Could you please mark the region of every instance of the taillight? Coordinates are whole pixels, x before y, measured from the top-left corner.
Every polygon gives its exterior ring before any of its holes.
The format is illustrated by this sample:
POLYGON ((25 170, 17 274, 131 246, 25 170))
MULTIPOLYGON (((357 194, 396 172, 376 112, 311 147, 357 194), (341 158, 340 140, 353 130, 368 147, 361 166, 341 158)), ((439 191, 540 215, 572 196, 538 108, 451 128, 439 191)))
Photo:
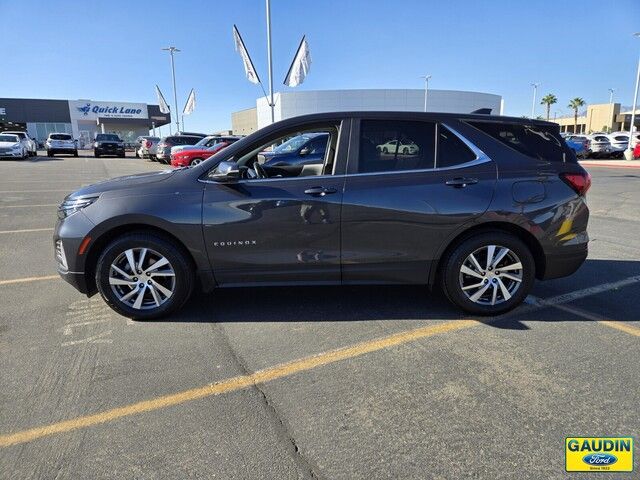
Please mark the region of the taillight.
POLYGON ((148 140, 146 141, 145 142, 145 146, 147 149, 151 148, 152 144, 152 142, 148 140))
POLYGON ((577 193, 577 194, 582 196, 586 194, 591 185, 591 175, 586 171, 582 173, 561 173, 559 177, 577 193))

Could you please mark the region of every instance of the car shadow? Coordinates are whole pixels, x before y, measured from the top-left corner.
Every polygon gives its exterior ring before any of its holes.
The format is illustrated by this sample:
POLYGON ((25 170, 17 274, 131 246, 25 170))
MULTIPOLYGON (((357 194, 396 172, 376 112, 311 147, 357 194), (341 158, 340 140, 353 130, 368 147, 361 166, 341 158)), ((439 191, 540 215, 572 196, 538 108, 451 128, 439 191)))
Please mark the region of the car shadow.
MULTIPOLYGON (((369 286, 258 287, 218 289, 208 294, 196 293, 181 311, 158 322, 236 323, 247 322, 342 322, 376 320, 450 320, 474 318, 498 329, 529 330, 525 322, 593 321, 547 306, 535 306, 525 303, 509 313, 492 317, 474 317, 466 314, 449 303, 438 288, 430 292, 426 286, 417 285, 369 286), (554 309, 553 315, 540 315, 541 309, 554 309)), ((610 283, 618 282, 640 274, 640 261, 598 260, 587 260, 575 274, 566 278, 537 283, 530 295, 543 300, 610 283)), ((640 280, 627 285, 584 296, 577 300, 564 303, 573 305, 587 301, 590 305, 586 308, 590 313, 612 320, 638 322, 634 299, 640 296, 640 280)))

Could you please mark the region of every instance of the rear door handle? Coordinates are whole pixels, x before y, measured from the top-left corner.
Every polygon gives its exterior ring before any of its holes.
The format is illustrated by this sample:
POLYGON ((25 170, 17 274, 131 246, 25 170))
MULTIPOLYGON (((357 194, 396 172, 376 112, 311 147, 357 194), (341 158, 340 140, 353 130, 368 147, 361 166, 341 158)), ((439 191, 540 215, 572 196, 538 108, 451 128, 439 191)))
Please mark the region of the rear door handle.
POLYGON ((467 186, 468 185, 476 184, 478 183, 478 179, 474 178, 469 178, 457 177, 444 183, 448 186, 451 186, 455 188, 463 188, 467 186))
POLYGON ((329 188, 317 186, 318 187, 312 187, 304 191, 305 194, 316 196, 324 196, 324 195, 336 193, 338 191, 334 188, 329 188))

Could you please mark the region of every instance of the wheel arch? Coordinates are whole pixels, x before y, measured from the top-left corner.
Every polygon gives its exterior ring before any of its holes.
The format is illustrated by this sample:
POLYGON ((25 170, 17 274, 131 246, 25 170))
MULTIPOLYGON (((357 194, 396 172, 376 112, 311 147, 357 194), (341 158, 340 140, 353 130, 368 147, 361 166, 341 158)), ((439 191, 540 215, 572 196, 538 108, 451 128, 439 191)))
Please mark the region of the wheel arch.
POLYGON ((454 249, 469 237, 490 231, 498 231, 511 234, 522 240, 530 250, 535 262, 536 278, 543 278, 546 267, 546 258, 542 246, 536 237, 531 233, 521 226, 513 223, 505 222, 488 222, 475 225, 461 232, 450 241, 442 251, 436 261, 436 268, 431 269, 429 281, 429 285, 435 285, 442 272, 442 264, 448 253, 454 249))
POLYGON ((197 263, 192 254, 181 239, 161 227, 145 223, 132 223, 114 226, 100 233, 99 236, 93 239, 87 252, 84 267, 85 277, 87 284, 87 294, 90 296, 98 292, 95 280, 95 275, 98 259, 108 244, 117 238, 126 234, 143 233, 151 233, 168 240, 177 245, 183 252, 196 273, 198 269, 197 263))

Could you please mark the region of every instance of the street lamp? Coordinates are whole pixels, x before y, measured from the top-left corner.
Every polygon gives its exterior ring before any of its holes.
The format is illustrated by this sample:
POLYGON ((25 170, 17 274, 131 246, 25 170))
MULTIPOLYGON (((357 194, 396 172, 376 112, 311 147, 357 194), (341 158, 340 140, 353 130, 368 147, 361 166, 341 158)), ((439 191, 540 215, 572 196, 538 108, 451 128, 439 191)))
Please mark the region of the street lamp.
POLYGON ((431 79, 432 76, 430 75, 426 75, 421 77, 422 78, 424 78, 425 82, 424 101, 424 112, 428 111, 427 110, 428 87, 428 83, 429 79, 431 79))
MULTIPOLYGON (((628 148, 624 153, 625 159, 629 160, 633 160, 633 151, 632 147, 635 119, 635 115, 637 104, 638 89, 640 81, 640 58, 639 56, 638 64, 638 68, 636 77, 636 81, 634 91, 634 98, 632 106, 632 111, 630 127, 628 148)), ((640 32, 634 34, 635 38, 640 38, 640 32)))
POLYGON ((171 59, 171 63, 173 84, 174 103, 175 111, 174 110, 176 124, 177 128, 177 134, 180 130, 180 120, 178 112, 177 94, 175 74, 174 53, 180 52, 180 50, 173 46, 161 49, 164 51, 169 51, 171 59))
POLYGON ((531 118, 533 119, 535 118, 535 114, 536 100, 537 89, 540 84, 538 83, 533 83, 529 84, 533 87, 533 96, 532 103, 531 118))
POLYGON ((613 97, 615 89, 611 88, 608 89, 608 90, 610 94, 609 103, 612 104, 613 102, 613 97))

